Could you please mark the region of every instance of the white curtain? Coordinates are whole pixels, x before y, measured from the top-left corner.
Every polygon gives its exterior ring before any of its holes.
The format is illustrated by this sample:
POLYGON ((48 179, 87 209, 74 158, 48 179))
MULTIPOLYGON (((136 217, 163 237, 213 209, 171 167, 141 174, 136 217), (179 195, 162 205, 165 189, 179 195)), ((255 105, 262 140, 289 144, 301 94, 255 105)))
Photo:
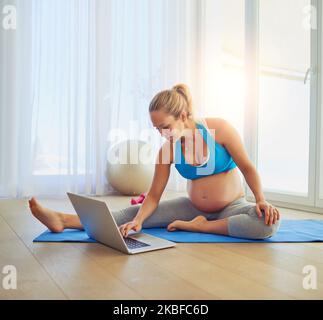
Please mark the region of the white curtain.
MULTIPOLYGON (((68 191, 89 194, 103 195, 113 191, 105 176, 107 152, 110 145, 109 134, 114 128, 123 129, 128 137, 139 138, 143 129, 152 129, 147 106, 154 94, 179 82, 187 83, 191 88, 198 117, 203 114, 201 90, 202 85, 200 67, 202 56, 200 26, 200 8, 202 1, 196 0, 34 0, 0 1, 1 8, 11 3, 17 10, 17 30, 0 30, 0 61, 1 71, 0 94, 0 197, 62 196, 68 191)), ((185 190, 185 180, 173 169, 167 189, 185 190)), ((156 152, 163 141, 157 132, 153 141, 156 152)))

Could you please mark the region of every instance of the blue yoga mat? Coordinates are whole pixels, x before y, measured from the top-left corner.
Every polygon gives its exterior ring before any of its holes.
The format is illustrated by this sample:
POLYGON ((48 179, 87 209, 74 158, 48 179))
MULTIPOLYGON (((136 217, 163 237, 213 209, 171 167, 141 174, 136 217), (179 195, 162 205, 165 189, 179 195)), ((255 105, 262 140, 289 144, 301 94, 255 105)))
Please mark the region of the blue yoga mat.
MULTIPOLYGON (((305 219, 307 220, 282 220, 278 232, 272 237, 267 239, 259 240, 246 239, 220 235, 205 233, 200 233, 184 231, 174 231, 170 232, 165 228, 156 228, 142 229, 142 232, 149 234, 175 242, 196 243, 214 243, 259 242, 323 242, 323 220, 305 219)), ((46 231, 36 238, 35 237, 34 242, 84 242, 95 243, 96 241, 88 237, 88 236, 84 231, 72 230, 66 230, 61 233, 53 233, 49 231, 46 231)))

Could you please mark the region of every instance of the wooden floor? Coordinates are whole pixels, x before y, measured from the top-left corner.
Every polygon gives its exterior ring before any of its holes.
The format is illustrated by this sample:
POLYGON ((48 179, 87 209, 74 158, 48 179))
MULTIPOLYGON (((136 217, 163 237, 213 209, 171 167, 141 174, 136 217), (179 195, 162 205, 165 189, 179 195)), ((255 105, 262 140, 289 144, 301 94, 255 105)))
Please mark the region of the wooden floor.
MULTIPOLYGON (((27 200, 0 200, 0 299, 213 299, 323 299, 323 243, 214 243, 202 244, 178 243, 175 248, 155 251, 129 256, 108 247, 98 244, 54 243, 32 243, 33 239, 46 229, 30 215, 27 200), (17 269, 18 281, 16 290, 6 290, 2 288, 2 280, 5 276, 2 271, 5 265, 14 265, 17 269), (314 265, 317 270, 317 289, 304 290, 302 283, 305 276, 302 272, 305 265, 314 265)), ((307 213, 294 210, 280 209, 284 219, 323 219, 323 215, 307 213)), ((65 212, 74 212, 68 200, 41 200, 43 205, 65 212)), ((101 198, 113 209, 121 208, 129 205, 129 197, 110 196, 101 198)), ((162 199, 168 199, 181 195, 175 193, 164 195, 162 199)))

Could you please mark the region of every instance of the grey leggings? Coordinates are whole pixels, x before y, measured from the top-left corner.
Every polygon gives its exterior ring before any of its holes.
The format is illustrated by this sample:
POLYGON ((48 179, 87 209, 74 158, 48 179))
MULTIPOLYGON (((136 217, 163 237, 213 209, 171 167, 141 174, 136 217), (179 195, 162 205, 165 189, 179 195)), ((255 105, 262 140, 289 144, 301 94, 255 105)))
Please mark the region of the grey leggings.
MULTIPOLYGON (((209 220, 217 220, 225 218, 228 218, 228 232, 230 236, 251 239, 263 239, 273 236, 277 231, 280 224, 280 220, 271 226, 265 224, 264 219, 264 213, 260 219, 255 210, 256 207, 254 203, 249 202, 243 197, 234 201, 221 210, 213 213, 207 213, 196 209, 188 197, 184 196, 169 200, 163 200, 159 202, 158 206, 152 214, 144 221, 142 226, 143 228, 164 227, 175 220, 182 220, 189 221, 199 215, 203 215, 209 220)), ((114 217, 118 226, 132 220, 136 215, 141 205, 140 203, 117 211, 111 211, 114 217)))

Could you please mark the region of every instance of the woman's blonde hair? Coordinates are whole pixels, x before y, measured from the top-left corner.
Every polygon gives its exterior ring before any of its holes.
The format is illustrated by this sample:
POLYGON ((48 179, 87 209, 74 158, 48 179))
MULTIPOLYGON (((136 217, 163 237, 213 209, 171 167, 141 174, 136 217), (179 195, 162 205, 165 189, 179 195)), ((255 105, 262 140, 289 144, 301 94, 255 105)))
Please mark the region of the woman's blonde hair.
POLYGON ((149 112, 161 110, 168 114, 173 115, 176 120, 180 117, 180 114, 185 110, 188 118, 194 118, 192 102, 190 91, 187 85, 183 84, 177 84, 171 89, 162 91, 155 95, 151 102, 149 106, 149 112))

